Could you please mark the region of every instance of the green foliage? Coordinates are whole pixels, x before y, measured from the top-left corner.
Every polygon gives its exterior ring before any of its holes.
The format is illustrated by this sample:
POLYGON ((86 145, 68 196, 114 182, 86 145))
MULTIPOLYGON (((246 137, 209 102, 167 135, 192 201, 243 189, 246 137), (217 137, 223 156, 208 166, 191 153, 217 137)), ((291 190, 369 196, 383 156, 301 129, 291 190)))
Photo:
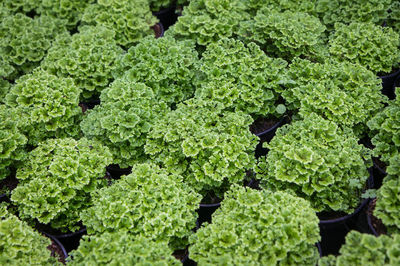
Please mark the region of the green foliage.
POLYGON ((341 61, 348 61, 361 64, 370 70, 376 73, 388 73, 392 71, 393 66, 399 62, 400 58, 400 51, 398 48, 400 44, 399 34, 394 32, 392 28, 377 26, 371 23, 360 23, 354 22, 349 25, 341 24, 339 23, 335 24, 335 32, 330 36, 329 45, 329 51, 333 58, 336 58, 341 61))
POLYGON ((196 190, 203 192, 210 190, 216 190, 223 185, 241 182, 245 178, 245 169, 252 169, 255 164, 254 152, 257 141, 255 136, 249 131, 249 127, 253 120, 250 116, 239 111, 235 112, 224 111, 223 106, 217 103, 203 101, 196 99, 192 99, 178 105, 177 109, 169 113, 155 125, 149 134, 145 147, 145 152, 151 155, 154 161, 164 166, 169 172, 182 174, 186 182, 196 190))
POLYGON ((350 214, 360 202, 362 191, 365 187, 369 174, 364 160, 369 158, 368 149, 358 144, 357 139, 350 130, 343 130, 334 123, 323 119, 315 114, 311 114, 303 120, 293 122, 278 129, 275 136, 267 146, 269 150, 268 156, 260 159, 256 170, 258 179, 261 179, 261 187, 273 190, 286 190, 294 192, 299 196, 310 201, 313 208, 317 211, 342 211, 350 214))
POLYGON ((128 234, 125 230, 120 232, 108 233, 107 232, 97 236, 84 236, 80 243, 79 248, 70 254, 72 258, 68 264, 69 265, 138 265, 142 266, 149 265, 158 265, 162 266, 175 265, 180 265, 179 261, 172 256, 172 252, 166 243, 160 242, 155 242, 143 237, 139 237, 128 234))
POLYGON ((21 130, 28 138, 28 143, 35 145, 48 138, 69 136, 76 137, 80 135, 79 122, 82 116, 82 109, 78 106, 79 102, 80 91, 74 84, 73 80, 69 78, 60 78, 48 73, 44 70, 38 69, 32 73, 23 76, 17 80, 15 85, 10 90, 6 98, 6 104, 16 109, 17 115, 24 121, 21 125, 21 130))
POLYGON ((268 54, 272 54, 282 58, 290 60, 296 57, 319 58, 325 56, 327 50, 325 42, 326 38, 324 31, 325 27, 318 18, 303 12, 297 12, 289 11, 279 12, 271 9, 267 6, 258 10, 257 15, 252 19, 242 22, 238 33, 240 37, 246 41, 253 41, 260 45, 268 54))
POLYGON ((11 85, 8 81, 1 78, 0 79, 0 104, 3 104, 5 98, 8 93, 11 86, 11 85))
POLYGON ((266 7, 270 9, 278 10, 282 12, 287 10, 291 11, 306 12, 310 14, 314 14, 315 10, 316 0, 306 0, 308 1, 300 0, 242 0, 246 7, 246 11, 255 16, 258 10, 266 7))
POLYGON ((167 170, 159 168, 154 164, 135 164, 130 175, 124 176, 109 187, 97 191, 93 206, 81 214, 83 223, 87 228, 89 234, 108 232, 127 231, 134 236, 143 236, 158 242, 168 242, 172 248, 184 248, 187 243, 187 238, 192 234, 192 230, 195 226, 197 215, 196 210, 201 199, 200 195, 196 193, 188 186, 183 182, 183 177, 175 174, 170 174, 167 170))
POLYGON ((7 16, 2 19, 0 23, 0 52, 1 58, 7 62, 11 66, 16 70, 11 72, 9 67, 5 74, 8 74, 2 77, 14 79, 17 75, 29 72, 35 67, 36 67, 46 54, 47 50, 51 47, 53 41, 57 35, 65 30, 60 20, 47 16, 41 16, 33 19, 22 14, 18 12, 18 14, 7 16))
POLYGON ((24 147, 27 141, 26 137, 19 131, 19 127, 18 120, 15 119, 17 113, 15 109, 7 107, 1 103, 0 106, 0 167, 0 180, 4 179, 9 173, 9 167, 15 162, 21 161, 25 158, 25 154, 24 147))
POLYGON ((8 214, 6 216, 2 216, 0 222, 0 265, 59 265, 55 258, 51 256, 51 251, 47 248, 51 243, 50 239, 47 238, 35 231, 24 222, 20 221, 16 216, 8 214))
POLYGON ((147 135, 155 123, 159 121, 169 109, 165 103, 157 100, 152 89, 141 83, 136 83, 126 79, 118 79, 112 83, 110 87, 104 90, 101 95, 101 104, 88 112, 81 124, 82 131, 86 137, 97 139, 110 148, 114 158, 113 162, 118 164, 122 167, 127 167, 134 164, 135 162, 146 158, 143 147, 145 143, 147 135))
POLYGON ((387 22, 388 26, 392 27, 395 31, 396 32, 400 34, 400 2, 394 0, 390 7, 390 13, 387 22))
POLYGON ((394 100, 390 101, 389 105, 380 112, 375 115, 367 124, 371 131, 372 139, 371 138, 372 143, 375 147, 373 151, 375 156, 380 156, 382 161, 388 164, 391 159, 395 156, 400 154, 400 100, 394 100))
POLYGON ((191 246, 189 248, 190 257, 201 265, 316 265, 319 255, 315 243, 320 240, 318 224, 319 220, 307 201, 284 192, 259 191, 236 186, 227 193, 219 209, 213 214, 212 223, 201 227, 190 239, 191 246))
POLYGON ((222 38, 228 38, 234 36, 238 28, 240 21, 247 16, 243 10, 243 6, 240 1, 222 0, 193 0, 184 9, 176 24, 167 31, 166 35, 170 34, 179 39, 192 39, 199 45, 204 46, 217 41, 222 38))
POLYGON ((124 51, 117 45, 114 39, 115 35, 113 31, 103 27, 93 27, 87 26, 80 28, 80 32, 71 36, 67 34, 60 36, 55 42, 42 64, 43 68, 54 74, 64 77, 69 77, 73 78, 75 83, 78 88, 82 89, 84 98, 89 98, 94 95, 99 94, 112 80, 112 73, 116 67, 116 60, 124 51))
POLYGON ((148 86, 152 88, 159 98, 169 104, 173 104, 192 97, 194 93, 194 81, 198 64, 198 55, 194 47, 194 43, 187 41, 178 41, 170 37, 165 37, 156 39, 152 37, 147 37, 142 40, 135 46, 130 48, 128 51, 117 63, 118 67, 114 77, 128 76, 130 80, 144 83, 148 86))
POLYGON ((84 11, 86 7, 90 4, 95 2, 95 0, 84 0, 86 1, 78 0, 39 0, 40 3, 36 9, 36 12, 54 17, 65 20, 66 27, 72 28, 76 26, 81 19, 84 11))
POLYGON ((339 125, 350 127, 358 134, 365 132, 366 124, 368 120, 380 111, 386 101, 386 97, 382 95, 381 90, 382 89, 381 80, 377 78, 375 74, 359 65, 345 62, 328 61, 324 63, 313 63, 307 60, 295 59, 288 70, 286 79, 284 83, 286 89, 281 91, 283 97, 286 101, 290 110, 299 110, 300 117, 307 117, 312 113, 316 113, 326 119, 333 121, 339 125))
POLYGON ((349 24, 353 22, 371 22, 377 24, 381 24, 387 16, 387 11, 392 0, 321 0, 317 0, 316 2, 315 10, 325 25, 327 25, 331 30, 336 22, 340 22, 345 24, 349 24))
POLYGON ((324 257, 319 260, 318 265, 323 266, 345 266, 352 265, 375 266, 381 266, 385 265, 390 266, 400 265, 400 235, 394 235, 391 237, 384 235, 377 237, 367 234, 363 234, 356 231, 350 231, 346 237, 346 243, 341 247, 339 256, 337 257, 332 256, 324 257))
POLYGON ((51 139, 42 143, 35 149, 29 153, 28 158, 23 165, 17 172, 18 186, 12 192, 11 200, 18 206, 19 214, 22 219, 29 220, 37 219, 41 223, 46 224, 50 223, 53 228, 63 231, 69 230, 73 231, 79 229, 80 212, 92 205, 92 200, 91 193, 106 184, 105 173, 105 167, 111 163, 112 159, 111 155, 108 149, 100 144, 83 138, 78 141, 68 138, 63 139, 51 139))
POLYGON ((199 87, 196 92, 196 97, 201 98, 205 100, 218 101, 227 109, 231 111, 242 111, 248 114, 267 116, 270 115, 278 116, 282 114, 277 111, 277 105, 278 95, 275 90, 279 87, 287 63, 282 59, 274 59, 267 56, 256 44, 252 43, 246 46, 240 41, 232 39, 223 39, 215 43, 210 44, 202 55, 201 64, 201 68, 202 78, 199 82, 199 87))
POLYGON ((400 230, 400 215, 399 211, 400 201, 400 175, 394 176, 388 175, 390 176, 385 177, 383 183, 382 187, 380 187, 377 193, 377 199, 375 208, 374 213, 375 216, 382 220, 383 224, 388 227, 394 227, 400 230))
POLYGON ((89 5, 86 9, 82 18, 82 25, 102 25, 116 32, 115 39, 118 44, 127 48, 128 48, 135 44, 144 37, 150 35, 154 35, 154 31, 150 28, 158 22, 157 18, 152 15, 149 5, 148 0, 137 0, 133 1, 129 0, 97 0, 97 3, 89 5))
POLYGON ((27 13, 34 10, 36 8, 41 4, 38 0, 2 0, 0 3, 0 9, 6 10, 11 13, 14 14, 19 12, 23 13, 27 13))

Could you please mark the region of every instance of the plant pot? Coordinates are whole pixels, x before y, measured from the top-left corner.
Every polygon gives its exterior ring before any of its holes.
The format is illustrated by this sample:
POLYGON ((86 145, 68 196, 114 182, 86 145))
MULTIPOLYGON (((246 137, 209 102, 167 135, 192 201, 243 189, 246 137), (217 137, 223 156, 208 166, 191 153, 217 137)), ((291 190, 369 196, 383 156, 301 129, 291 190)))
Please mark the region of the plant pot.
POLYGON ((400 74, 400 70, 398 70, 388 75, 380 76, 380 77, 382 80, 382 93, 387 96, 390 98, 388 99, 394 99, 395 97, 395 82, 398 77, 400 74))
POLYGON ((199 209, 197 210, 198 214, 198 218, 196 222, 197 229, 205 222, 211 223, 212 219, 212 215, 221 205, 220 201, 216 203, 206 204, 202 204, 202 202, 199 206, 199 209))
POLYGON ((322 255, 322 250, 320 242, 316 243, 316 246, 318 249, 319 254, 320 258, 324 255, 322 255))
POLYGON ((52 238, 56 239, 61 243, 62 243, 64 248, 69 252, 77 248, 79 245, 80 240, 85 233, 86 235, 86 228, 82 228, 79 230, 75 232, 63 233, 57 230, 52 229, 48 226, 42 225, 38 225, 37 227, 38 231, 52 238))
POLYGON ((376 203, 376 198, 372 200, 371 200, 368 206, 367 213, 366 211, 367 217, 367 221, 370 232, 374 235, 377 236, 384 234, 386 234, 386 229, 381 220, 374 216, 373 213, 376 203))
POLYGON ((127 168, 120 168, 119 165, 113 164, 108 166, 107 165, 106 169, 109 174, 114 179, 118 179, 123 175, 127 175, 131 173, 131 167, 127 168))
POLYGON ((58 254, 60 258, 59 261, 64 264, 65 264, 66 259, 68 256, 67 252, 65 248, 61 242, 58 239, 51 235, 46 233, 42 232, 45 236, 51 239, 52 243, 52 245, 47 248, 52 251, 52 256, 56 256, 55 255, 56 252, 58 254))
POLYGON ((177 6, 173 5, 169 7, 156 12, 153 12, 153 15, 157 17, 164 27, 165 31, 166 30, 177 21, 177 17, 178 17, 175 11, 177 6))
MULTIPOLYGON (((320 241, 323 256, 330 255, 328 254, 338 255, 340 247, 345 243, 345 238, 348 232, 352 230, 358 229, 357 224, 358 217, 362 210, 369 203, 370 199, 363 199, 359 205, 353 213, 329 219, 321 218, 321 213, 318 215, 320 219, 319 225, 320 229, 321 239, 321 243, 320 241)), ((367 188, 370 189, 374 187, 374 183, 373 178, 372 169, 369 169, 370 175, 369 179, 367 181, 367 188)))
POLYGON ((80 102, 79 105, 82 109, 82 111, 84 114, 87 110, 92 109, 97 105, 101 104, 100 103, 100 99, 92 98, 93 99, 89 99, 83 102, 80 102))
POLYGON ((256 121, 251 127, 250 131, 260 139, 258 144, 256 147, 255 154, 256 158, 258 158, 262 156, 264 156, 268 153, 268 149, 267 148, 263 148, 262 145, 265 142, 269 142, 275 135, 277 129, 281 126, 286 123, 286 118, 285 116, 282 118, 277 122, 273 122, 272 124, 270 120, 265 120, 264 119, 262 123, 256 121), (265 125, 263 126, 256 126, 255 127, 256 123, 260 123, 260 124, 265 123, 265 125))
POLYGON ((159 38, 164 36, 164 28, 162 23, 158 23, 151 28, 154 30, 155 34, 155 38, 159 38))

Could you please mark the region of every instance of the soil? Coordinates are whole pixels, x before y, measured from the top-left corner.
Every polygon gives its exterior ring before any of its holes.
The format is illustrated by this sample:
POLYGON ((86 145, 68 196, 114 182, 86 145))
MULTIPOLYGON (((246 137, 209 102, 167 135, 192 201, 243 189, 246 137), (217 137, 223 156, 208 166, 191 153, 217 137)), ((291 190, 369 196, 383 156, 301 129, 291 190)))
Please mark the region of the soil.
POLYGON ((250 126, 250 130, 252 133, 256 135, 261 133, 271 128, 279 122, 279 120, 273 119, 263 118, 259 118, 251 125, 250 126))
POLYGON ((14 174, 12 174, 10 175, 0 182, 0 194, 3 194, 9 192, 7 191, 12 191, 13 189, 17 187, 18 183, 18 179, 16 179, 14 174))
POLYGON ((52 244, 47 247, 51 252, 51 256, 58 258, 58 261, 64 264, 65 264, 65 260, 67 258, 65 257, 63 252, 61 248, 55 241, 51 240, 52 244))
POLYGON ((155 33, 155 37, 158 38, 162 37, 163 33, 163 31, 162 26, 158 23, 151 28, 153 29, 155 33))
POLYGON ((367 214, 371 220, 371 224, 374 228, 378 235, 386 234, 387 232, 386 227, 385 227, 380 219, 373 215, 374 210, 376 205, 376 199, 375 199, 370 202, 369 207, 367 211, 367 214))

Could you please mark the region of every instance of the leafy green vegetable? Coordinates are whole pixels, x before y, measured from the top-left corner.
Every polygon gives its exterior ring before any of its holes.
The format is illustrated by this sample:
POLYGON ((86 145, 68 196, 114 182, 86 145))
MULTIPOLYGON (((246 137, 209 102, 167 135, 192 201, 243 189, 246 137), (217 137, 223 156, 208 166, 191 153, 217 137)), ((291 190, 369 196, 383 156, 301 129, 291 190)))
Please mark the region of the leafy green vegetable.
POLYGON ((0 167, 0 180, 4 179, 9 173, 9 167, 13 165, 16 162, 22 161, 26 155, 24 149, 27 139, 19 130, 19 122, 14 118, 18 115, 15 109, 7 107, 1 103, 0 105, 0 167))
POLYGON ((341 247, 339 256, 335 257, 332 255, 319 259, 318 265, 323 266, 337 266, 354 265, 373 266, 382 265, 394 266, 400 264, 400 235, 394 235, 391 237, 384 235, 377 237, 367 234, 363 234, 356 231, 351 231, 346 237, 346 243, 341 247))
POLYGON ((243 111, 244 113, 261 116, 278 116, 282 114, 277 108, 279 96, 276 91, 284 75, 284 71, 287 64, 283 59, 275 59, 268 57, 256 44, 251 43, 246 46, 239 40, 229 39, 223 39, 215 43, 210 44, 202 55, 200 71, 202 76, 199 80, 199 84, 196 93, 196 97, 201 98, 205 100, 218 101, 229 111, 243 111))
POLYGON ((329 51, 333 58, 335 58, 341 61, 348 61, 361 64, 370 70, 376 73, 390 73, 394 65, 399 63, 400 57, 400 51, 398 48, 400 44, 399 34, 394 32, 392 28, 377 26, 371 23, 360 23, 354 22, 349 25, 341 24, 339 23, 335 24, 335 32, 330 35, 329 46, 329 51))
POLYGON ((60 78, 41 69, 37 69, 33 73, 22 76, 10 90, 6 97, 6 104, 16 109, 18 119, 20 118, 24 121, 21 125, 21 130, 28 138, 28 143, 34 145, 48 138, 69 136, 72 137, 78 137, 80 133, 79 123, 82 118, 82 110, 78 105, 81 90, 77 88, 71 78, 60 78))
POLYGON ((387 11, 392 0, 350 0, 352 1, 344 0, 317 0, 316 3, 315 9, 321 19, 325 25, 326 25, 332 30, 335 23, 340 22, 345 24, 349 24, 353 22, 369 22, 377 24, 381 24, 387 16, 387 11))
POLYGON ((274 138, 266 146, 269 150, 268 156, 260 159, 256 170, 258 179, 261 179, 261 186, 267 189, 276 190, 287 190, 295 193, 299 196, 310 201, 313 208, 317 211, 342 211, 350 214, 360 202, 361 194, 369 175, 365 160, 369 158, 368 149, 358 144, 358 140, 350 130, 343 130, 334 123, 324 119, 315 114, 311 114, 303 120, 293 122, 278 129, 274 138))
POLYGON ((107 232, 100 235, 84 236, 80 243, 79 247, 70 254, 72 258, 67 265, 153 265, 180 265, 180 262, 172 256, 172 252, 166 243, 152 241, 143 237, 139 237, 128 234, 125 230, 119 232, 109 233, 107 232))
POLYGON ((35 149, 29 153, 28 158, 22 166, 18 169, 16 177, 19 181, 18 186, 12 192, 11 200, 18 206, 19 214, 22 219, 31 221, 35 219, 41 223, 45 224, 49 223, 51 227, 65 231, 69 230, 74 231, 79 229, 80 213, 92 205, 92 198, 91 193, 95 191, 106 184, 105 173, 105 167, 111 163, 112 159, 111 155, 108 149, 100 144, 83 138, 78 141, 68 138, 63 139, 51 139, 42 143, 35 149))
POLYGON ((153 89, 158 98, 166 102, 171 105, 187 99, 193 96, 195 88, 194 83, 196 76, 196 72, 199 66, 198 54, 194 48, 194 43, 189 41, 178 41, 170 37, 156 38, 148 37, 143 39, 135 46, 131 47, 125 55, 118 61, 114 77, 127 76, 131 81, 142 82, 153 89))
POLYGON ((82 25, 102 25, 116 32, 115 39, 118 44, 124 47, 128 48, 135 44, 144 37, 150 35, 154 35, 154 31, 150 28, 158 22, 157 18, 153 16, 150 10, 148 0, 137 0, 133 1, 129 0, 97 0, 97 2, 88 6, 85 11, 82 18, 82 25))
POLYGON ((308 1, 300 0, 242 0, 244 5, 246 6, 246 11, 250 13, 251 15, 255 16, 258 10, 264 8, 273 9, 281 12, 289 10, 289 11, 306 12, 310 14, 314 15, 315 11, 315 7, 317 0, 306 0, 308 1))
POLYGON ((218 193, 222 186, 243 181, 246 169, 252 169, 255 164, 254 152, 257 141, 255 136, 250 132, 249 127, 253 120, 250 116, 239 111, 235 112, 224 111, 222 104, 196 99, 192 99, 178 105, 177 109, 169 113, 153 127, 149 134, 145 147, 145 152, 157 163, 165 167, 169 172, 182 174, 185 181, 197 191, 204 192, 211 190, 218 193))
POLYGON ((396 32, 400 34, 400 2, 396 1, 393 1, 390 7, 390 13, 387 22, 388 26, 392 27, 395 31, 396 32))
POLYGON ((29 72, 36 67, 46 54, 47 50, 51 47, 52 43, 57 35, 65 30, 60 20, 47 16, 41 16, 33 19, 18 12, 17 14, 4 17, 0 22, 0 51, 1 59, 5 60, 12 68, 8 67, 7 71, 3 72, 4 70, 0 71, 1 75, 5 74, 4 78, 14 79, 20 75, 29 72))
POLYGON ((235 185, 221 203, 221 207, 213 214, 212 223, 201 227, 190 239, 189 255, 194 260, 200 265, 316 265, 319 256, 315 243, 320 240, 318 224, 319 220, 307 201, 284 192, 259 191, 241 187, 235 185))
POLYGON ((51 251, 47 248, 51 243, 50 239, 46 238, 35 231, 24 222, 20 221, 15 215, 7 214, 1 217, 0 224, 0 265, 62 265, 57 262, 56 258, 51 256, 51 251))
POLYGON ((288 70, 286 79, 284 83, 285 89, 280 91, 283 97, 286 101, 289 109, 294 110, 298 110, 301 117, 308 117, 311 113, 315 113, 342 126, 352 128, 358 136, 365 132, 367 121, 380 111, 386 101, 386 97, 381 92, 382 87, 381 80, 377 78, 375 74, 368 70, 358 64, 354 64, 347 62, 340 63, 333 60, 322 63, 313 63, 307 60, 295 59, 288 70))
POLYGON ((327 48, 325 42, 326 38, 325 33, 325 26, 320 22, 318 18, 303 12, 298 12, 288 11, 280 12, 272 10, 267 6, 258 10, 257 14, 255 17, 241 23, 238 34, 244 41, 253 41, 260 45, 267 53, 289 60, 299 56, 317 59, 326 56, 327 48))
POLYGON ((97 233, 127 231, 134 236, 143 236, 148 238, 157 242, 168 242, 172 248, 184 248, 187 243, 187 238, 192 234, 192 230, 195 226, 197 215, 196 211, 201 199, 200 195, 196 193, 188 186, 183 182, 183 177, 178 175, 172 174, 165 169, 160 168, 153 164, 134 164, 131 174, 124 176, 109 187, 104 188, 98 191, 94 200, 94 206, 83 212, 81 216, 83 223, 87 228, 89 234, 97 233))
POLYGON ((190 2, 188 6, 184 8, 182 15, 178 19, 177 23, 170 28, 166 33, 166 35, 171 35, 179 39, 191 39, 201 46, 206 46, 211 43, 215 42, 222 38, 226 37, 228 38, 234 36, 237 31, 240 21, 249 15, 244 11, 244 7, 240 1, 222 0, 195 0, 190 2))
MULTIPOLYGON (((380 156, 381 160, 389 165, 389 161, 395 156, 400 155, 400 99, 389 101, 389 105, 380 112, 375 115, 367 124, 371 132, 372 139, 370 140, 375 147, 373 151, 375 156, 380 156)), ((400 174, 400 171, 396 172, 392 172, 393 175, 400 174)))
POLYGON ((114 163, 118 164, 122 167, 127 167, 132 165, 147 158, 144 152, 144 146, 148 132, 150 131, 154 124, 158 123, 169 109, 164 102, 158 101, 152 89, 141 83, 137 83, 127 79, 118 79, 112 83, 110 87, 104 90, 101 95, 101 104, 88 112, 81 124, 82 131, 86 137, 96 139, 100 141, 105 145, 109 147, 114 157, 114 163))
POLYGON ((385 176, 382 187, 380 187, 377 193, 377 199, 375 208, 374 213, 375 216, 382 220, 383 224, 390 229, 391 227, 395 229, 400 230, 400 215, 399 211, 400 201, 399 194, 400 196, 400 175, 395 176, 391 175, 386 177, 385 176))
POLYGON ((100 93, 112 80, 112 73, 116 67, 116 58, 124 52, 116 43, 114 39, 115 33, 107 28, 99 26, 95 27, 85 26, 87 27, 80 27, 80 32, 71 36, 68 34, 61 35, 55 42, 42 64, 43 68, 52 73, 61 77, 71 77, 74 81, 77 87, 82 90, 83 98, 89 98, 100 93))

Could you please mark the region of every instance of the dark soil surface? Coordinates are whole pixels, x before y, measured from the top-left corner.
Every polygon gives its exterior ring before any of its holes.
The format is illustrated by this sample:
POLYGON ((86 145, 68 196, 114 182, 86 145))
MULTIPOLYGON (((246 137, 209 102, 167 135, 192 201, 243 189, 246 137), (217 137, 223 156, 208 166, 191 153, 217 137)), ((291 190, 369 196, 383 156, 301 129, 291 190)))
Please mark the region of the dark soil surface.
POLYGON ((51 252, 51 256, 58 258, 58 261, 64 264, 65 264, 65 260, 66 258, 63 253, 61 248, 57 243, 52 240, 52 244, 47 247, 51 252))
POLYGON ((161 25, 159 24, 157 24, 152 27, 155 33, 155 37, 158 38, 162 37, 163 33, 163 30, 161 25))
POLYGON ((367 211, 367 214, 371 220, 371 224, 374 228, 378 235, 386 234, 387 233, 386 228, 383 224, 381 220, 375 216, 373 214, 376 204, 376 199, 375 199, 370 202, 369 207, 367 211))
POLYGON ((178 260, 182 262, 188 255, 188 250, 186 249, 182 249, 184 250, 176 250, 173 254, 174 257, 178 260))
POLYGON ((279 121, 275 119, 259 118, 250 126, 250 131, 254 134, 259 134, 271 128, 279 122, 279 121))

